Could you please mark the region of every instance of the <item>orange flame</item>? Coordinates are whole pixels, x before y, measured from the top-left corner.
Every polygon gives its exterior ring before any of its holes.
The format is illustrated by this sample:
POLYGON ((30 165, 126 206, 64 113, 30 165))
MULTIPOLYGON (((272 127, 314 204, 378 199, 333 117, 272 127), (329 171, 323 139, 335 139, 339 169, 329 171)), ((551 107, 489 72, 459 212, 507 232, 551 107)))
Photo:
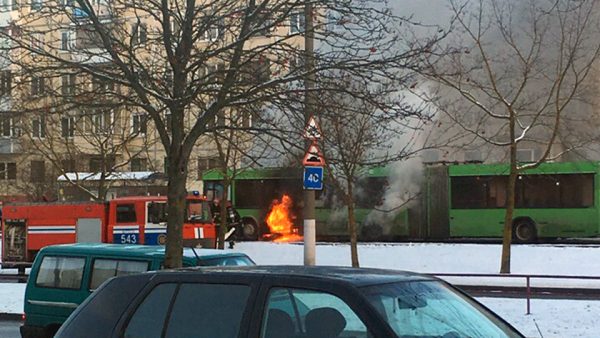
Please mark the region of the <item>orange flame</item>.
POLYGON ((283 195, 280 201, 276 200, 272 203, 271 210, 267 216, 266 221, 267 224, 274 239, 273 242, 289 242, 302 240, 302 236, 299 236, 295 231, 293 221, 293 216, 291 212, 293 201, 289 195, 283 195))

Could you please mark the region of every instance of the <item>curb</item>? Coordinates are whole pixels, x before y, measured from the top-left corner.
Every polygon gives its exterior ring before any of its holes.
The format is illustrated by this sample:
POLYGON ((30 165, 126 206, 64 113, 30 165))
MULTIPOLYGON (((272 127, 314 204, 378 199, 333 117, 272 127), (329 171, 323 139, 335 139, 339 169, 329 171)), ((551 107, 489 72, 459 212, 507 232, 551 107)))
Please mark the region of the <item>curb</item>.
POLYGON ((19 313, 0 313, 0 320, 9 321, 22 321, 22 317, 23 315, 19 313))

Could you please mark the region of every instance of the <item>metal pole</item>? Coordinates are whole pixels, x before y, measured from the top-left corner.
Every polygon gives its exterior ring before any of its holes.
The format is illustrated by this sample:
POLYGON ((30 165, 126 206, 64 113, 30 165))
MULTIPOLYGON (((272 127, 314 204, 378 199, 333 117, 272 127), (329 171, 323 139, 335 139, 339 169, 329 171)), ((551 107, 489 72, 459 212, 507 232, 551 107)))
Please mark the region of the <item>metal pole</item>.
POLYGON ((531 314, 530 307, 531 292, 530 283, 530 277, 528 276, 526 277, 527 297, 527 315, 531 314))
MULTIPOLYGON (((313 17, 311 0, 306 0, 304 11, 305 24, 304 31, 304 38, 305 48, 304 52, 305 58, 305 69, 306 73, 305 78, 305 109, 304 114, 307 123, 310 117, 314 113, 312 97, 312 91, 315 81, 314 66, 314 47, 313 24, 313 17)), ((304 260, 304 265, 311 266, 316 264, 315 250, 316 242, 315 195, 314 190, 304 190, 303 198, 304 198, 303 216, 304 260)))

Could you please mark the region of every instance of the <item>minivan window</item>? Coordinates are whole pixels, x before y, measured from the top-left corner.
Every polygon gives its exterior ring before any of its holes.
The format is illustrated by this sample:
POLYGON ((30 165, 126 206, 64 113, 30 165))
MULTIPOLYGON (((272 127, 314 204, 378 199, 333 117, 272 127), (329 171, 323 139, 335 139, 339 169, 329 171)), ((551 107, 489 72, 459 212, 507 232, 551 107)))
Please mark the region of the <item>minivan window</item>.
POLYGON ((115 276, 122 276, 147 271, 149 267, 149 262, 145 261, 120 260, 112 259, 95 259, 93 263, 91 280, 90 285, 90 290, 94 290, 101 284, 108 279, 115 276))
POLYGON ((36 280, 36 285, 42 287, 68 289, 80 289, 85 262, 85 258, 79 257, 47 256, 42 259, 36 280))
POLYGON ((134 222, 136 221, 136 217, 135 206, 134 204, 120 204, 116 206, 116 214, 117 222, 120 223, 127 223, 134 222))

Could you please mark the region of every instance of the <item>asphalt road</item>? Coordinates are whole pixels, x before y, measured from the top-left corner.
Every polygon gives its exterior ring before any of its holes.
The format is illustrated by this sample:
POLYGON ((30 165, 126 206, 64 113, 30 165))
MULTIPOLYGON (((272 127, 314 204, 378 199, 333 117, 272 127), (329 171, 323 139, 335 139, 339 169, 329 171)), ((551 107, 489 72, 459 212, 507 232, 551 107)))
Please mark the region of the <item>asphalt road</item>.
POLYGON ((0 320, 0 337, 5 338, 20 338, 19 327, 20 327, 22 323, 21 321, 9 320, 0 320))

